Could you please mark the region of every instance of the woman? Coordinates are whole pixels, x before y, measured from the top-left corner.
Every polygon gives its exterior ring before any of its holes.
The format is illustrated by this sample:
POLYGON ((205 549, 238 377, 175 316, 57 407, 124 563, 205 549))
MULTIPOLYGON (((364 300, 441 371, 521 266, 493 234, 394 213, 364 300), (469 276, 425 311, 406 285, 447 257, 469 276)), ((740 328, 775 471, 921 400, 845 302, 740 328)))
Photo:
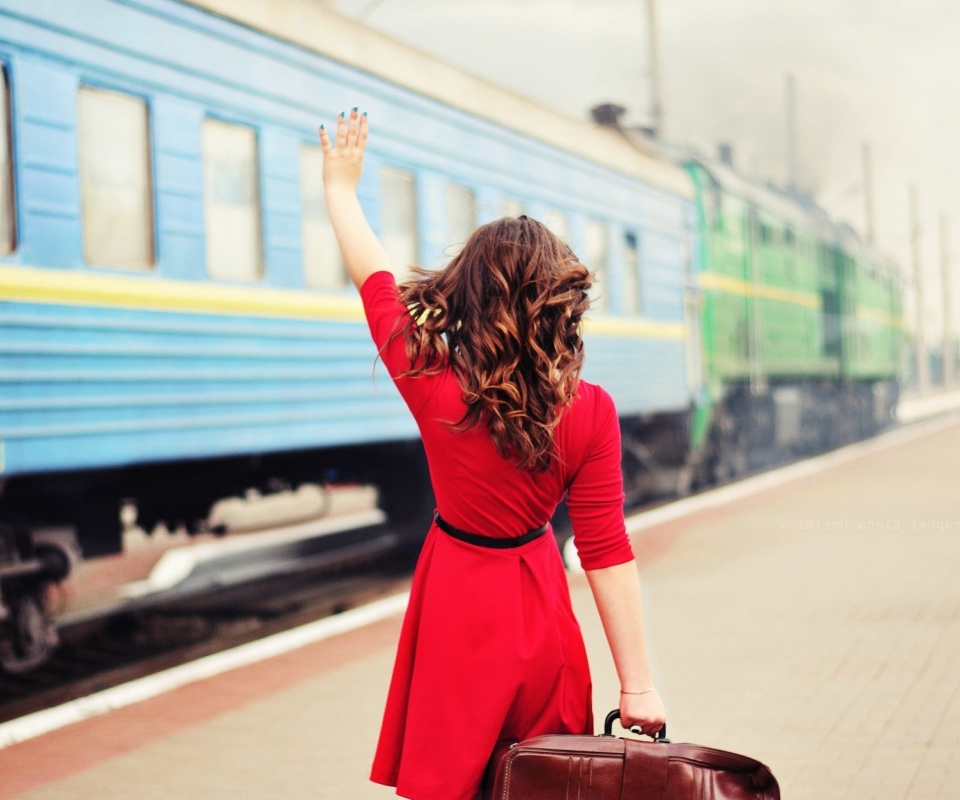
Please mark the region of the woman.
POLYGON ((420 428, 438 507, 415 572, 372 774, 373 781, 397 788, 397 795, 415 800, 473 800, 496 741, 549 733, 592 733, 591 684, 582 637, 572 611, 565 573, 547 523, 565 493, 577 547, 596 602, 621 683, 620 720, 652 734, 663 725, 666 713, 652 682, 646 651, 637 569, 624 527, 619 428, 613 401, 601 388, 579 379, 583 353, 579 331, 591 275, 565 244, 534 219, 503 219, 478 228, 447 268, 396 286, 386 252, 367 223, 356 195, 368 133, 368 120, 355 109, 338 119, 335 148, 321 126, 324 186, 331 220, 349 275, 360 291, 371 332, 383 360, 420 428))

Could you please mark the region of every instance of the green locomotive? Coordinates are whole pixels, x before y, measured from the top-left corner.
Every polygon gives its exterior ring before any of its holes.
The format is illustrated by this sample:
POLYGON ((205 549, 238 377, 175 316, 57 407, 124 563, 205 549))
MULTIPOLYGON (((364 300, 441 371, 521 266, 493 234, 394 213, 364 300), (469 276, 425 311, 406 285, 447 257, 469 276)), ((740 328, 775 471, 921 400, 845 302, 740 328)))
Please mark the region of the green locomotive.
POLYGON ((685 164, 695 186, 701 247, 700 284, 705 396, 694 417, 691 450, 698 455, 695 484, 725 480, 772 463, 825 450, 871 434, 891 421, 897 401, 904 334, 901 278, 897 266, 866 248, 851 229, 833 223, 821 209, 797 196, 747 181, 725 164, 692 159, 685 164))

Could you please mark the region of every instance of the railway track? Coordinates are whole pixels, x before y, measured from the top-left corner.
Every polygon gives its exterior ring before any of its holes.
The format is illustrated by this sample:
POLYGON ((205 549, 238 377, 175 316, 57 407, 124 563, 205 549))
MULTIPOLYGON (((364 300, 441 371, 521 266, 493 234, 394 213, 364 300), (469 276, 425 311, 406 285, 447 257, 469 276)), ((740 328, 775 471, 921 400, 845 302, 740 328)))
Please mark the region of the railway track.
MULTIPOLYGON (((113 609, 96 616, 59 627, 61 646, 44 666, 21 675, 0 674, 0 723, 13 720, 253 641, 355 608, 408 589, 413 563, 388 550, 372 558, 362 550, 355 556, 324 562, 324 566, 206 591, 154 605, 113 609)), ((628 514, 670 503, 671 497, 627 507, 628 514)), ((563 542, 570 524, 562 507, 554 522, 563 542)))
POLYGON ((372 602, 379 598, 405 590, 409 584, 409 570, 392 566, 385 559, 371 564, 346 567, 333 574, 308 573, 264 581, 199 598, 187 599, 160 607, 118 612, 60 630, 62 645, 51 661, 39 669, 23 675, 8 675, 0 691, 0 723, 12 720, 231 648, 372 602))

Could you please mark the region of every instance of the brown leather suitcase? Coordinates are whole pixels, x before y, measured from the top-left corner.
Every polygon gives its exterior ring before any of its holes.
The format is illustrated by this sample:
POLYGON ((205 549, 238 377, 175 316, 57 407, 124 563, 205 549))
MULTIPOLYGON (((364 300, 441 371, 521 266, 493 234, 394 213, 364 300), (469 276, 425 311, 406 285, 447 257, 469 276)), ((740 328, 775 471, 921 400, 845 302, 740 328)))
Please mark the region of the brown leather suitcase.
POLYGON ((707 747, 668 741, 663 730, 654 741, 618 738, 612 736, 612 723, 620 716, 616 710, 607 716, 604 735, 599 736, 549 735, 534 737, 518 743, 498 745, 487 771, 480 796, 481 800, 723 800, 779 800, 780 794, 776 779, 765 765, 748 757, 707 747))

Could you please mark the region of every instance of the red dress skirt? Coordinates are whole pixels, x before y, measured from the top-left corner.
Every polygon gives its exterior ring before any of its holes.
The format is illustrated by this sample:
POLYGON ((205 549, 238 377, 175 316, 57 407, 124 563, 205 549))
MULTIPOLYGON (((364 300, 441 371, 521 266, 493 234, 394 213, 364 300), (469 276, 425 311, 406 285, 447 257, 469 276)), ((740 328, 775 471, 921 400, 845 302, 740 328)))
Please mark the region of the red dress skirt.
MULTIPOLYGON (((415 572, 371 776, 373 781, 396 787, 398 795, 415 800, 473 800, 496 742, 546 733, 592 733, 591 682, 582 635, 572 610, 566 575, 551 531, 517 548, 491 549, 456 540, 433 524, 430 529, 415 572)), ((449 423, 463 417, 461 390, 450 372, 415 378, 400 377, 409 366, 402 337, 390 337, 398 325, 415 324, 398 299, 393 275, 377 272, 360 290, 373 338, 390 373, 419 425, 440 513, 453 527, 494 538, 517 536, 546 522, 565 494, 582 565, 589 570, 628 561, 634 557, 624 529, 619 427, 613 402, 603 390, 583 381, 555 431, 559 457, 555 468, 541 473, 523 472, 499 456, 486 430, 454 431, 449 423)))
POLYGON ((399 796, 422 799, 472 800, 497 740, 560 732, 592 733, 590 674, 580 630, 572 611, 564 569, 553 537, 549 533, 516 549, 487 549, 455 540, 434 525, 430 529, 413 581, 409 607, 404 621, 380 739, 372 771, 373 781, 397 787, 399 796))

